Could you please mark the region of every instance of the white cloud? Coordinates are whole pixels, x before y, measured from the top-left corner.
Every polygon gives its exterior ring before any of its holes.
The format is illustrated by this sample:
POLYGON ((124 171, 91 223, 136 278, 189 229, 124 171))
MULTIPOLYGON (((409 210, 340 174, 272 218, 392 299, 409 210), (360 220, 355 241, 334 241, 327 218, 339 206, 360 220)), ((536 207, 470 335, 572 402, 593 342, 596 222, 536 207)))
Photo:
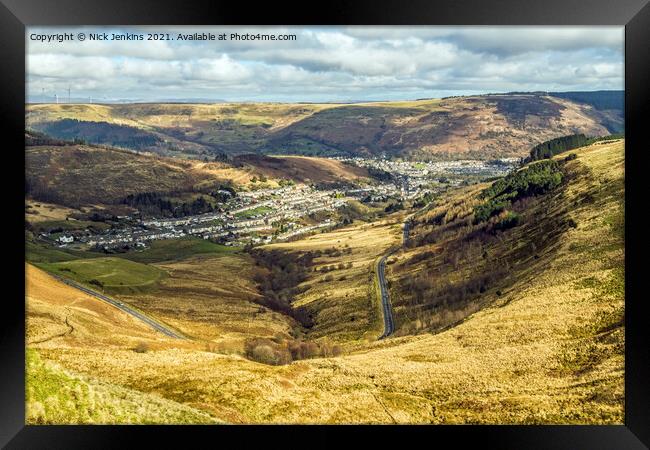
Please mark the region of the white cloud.
POLYGON ((619 27, 289 27, 183 27, 91 28, 36 28, 28 30, 27 82, 30 97, 64 92, 69 85, 80 96, 127 98, 154 100, 162 98, 211 98, 235 100, 249 99, 306 101, 410 98, 476 92, 495 92, 513 90, 574 90, 623 89, 623 29, 619 27), (29 40, 29 33, 76 32, 87 32, 183 32, 297 34, 297 41, 87 41, 82 42, 40 43, 29 40))
POLYGON ((215 59, 200 59, 193 62, 189 68, 189 78, 193 79, 208 80, 221 82, 230 81, 240 81, 253 75, 252 71, 239 62, 232 60, 229 56, 224 54, 215 59))
POLYGON ((27 58, 27 69, 30 76, 37 76, 59 78, 92 78, 103 79, 115 76, 116 72, 115 68, 116 62, 107 57, 99 56, 76 56, 65 54, 29 54, 27 58))

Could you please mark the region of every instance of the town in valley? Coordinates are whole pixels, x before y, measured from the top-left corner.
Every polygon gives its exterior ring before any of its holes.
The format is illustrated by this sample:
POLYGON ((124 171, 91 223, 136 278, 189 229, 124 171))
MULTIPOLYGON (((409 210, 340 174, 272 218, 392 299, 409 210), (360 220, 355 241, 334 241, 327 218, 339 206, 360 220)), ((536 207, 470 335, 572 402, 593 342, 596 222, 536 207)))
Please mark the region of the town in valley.
POLYGON ((390 160, 385 158, 335 157, 340 161, 355 166, 367 168, 383 175, 379 181, 334 189, 294 182, 274 189, 262 189, 238 192, 227 190, 218 191, 227 199, 215 212, 177 217, 143 217, 137 210, 131 215, 115 216, 109 229, 96 233, 88 229, 67 233, 56 229, 41 233, 40 238, 61 248, 91 249, 101 251, 113 251, 117 249, 142 250, 152 241, 193 236, 232 246, 257 245, 289 240, 295 237, 329 229, 346 223, 334 213, 353 199, 362 203, 397 204, 415 200, 473 181, 479 181, 505 175, 520 162, 516 157, 486 161, 478 160, 460 160, 427 162, 390 160))

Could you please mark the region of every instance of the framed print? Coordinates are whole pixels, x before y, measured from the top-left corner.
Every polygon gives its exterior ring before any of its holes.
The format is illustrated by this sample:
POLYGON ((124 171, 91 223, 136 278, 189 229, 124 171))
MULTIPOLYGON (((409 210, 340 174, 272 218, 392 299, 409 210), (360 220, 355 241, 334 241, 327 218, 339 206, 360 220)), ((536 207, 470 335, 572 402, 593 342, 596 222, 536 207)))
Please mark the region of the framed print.
POLYGON ((16 253, 25 255, 24 264, 11 264, 7 281, 22 287, 4 301, 2 444, 10 448, 110 448, 137 438, 164 443, 251 437, 339 442, 338 435, 390 439, 399 435, 490 448, 645 448, 648 444, 648 349, 644 331, 642 263, 644 116, 648 108, 648 53, 650 9, 645 1, 607 2, 329 2, 311 10, 215 2, 2 1, 3 92, 7 169, 24 175, 24 192, 6 196, 12 207, 6 218, 25 239, 16 253))

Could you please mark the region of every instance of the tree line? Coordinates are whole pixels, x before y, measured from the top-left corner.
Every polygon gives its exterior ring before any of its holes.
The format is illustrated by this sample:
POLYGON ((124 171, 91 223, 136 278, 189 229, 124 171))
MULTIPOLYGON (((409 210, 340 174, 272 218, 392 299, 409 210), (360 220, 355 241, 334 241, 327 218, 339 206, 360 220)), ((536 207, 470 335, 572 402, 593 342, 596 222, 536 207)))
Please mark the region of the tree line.
MULTIPOLYGON (((169 197, 180 193, 145 192, 141 193, 130 194, 123 199, 121 203, 138 209, 141 213, 153 216, 172 217, 183 217, 187 216, 207 213, 215 211, 213 203, 207 200, 201 195, 189 202, 182 202, 172 201, 169 197)), ((223 199, 216 191, 213 196, 218 200, 223 199)))
POLYGON ((525 197, 544 194, 562 183, 562 173, 558 162, 554 160, 543 160, 531 164, 525 168, 507 175, 507 176, 494 182, 491 186, 481 192, 478 197, 485 200, 474 208, 474 223, 480 223, 503 211, 515 201, 525 197))
POLYGON ((253 248, 248 251, 256 261, 256 265, 265 269, 257 273, 254 278, 262 295, 261 304, 273 310, 291 316, 303 326, 310 329, 314 324, 313 318, 305 308, 295 308, 291 305, 297 295, 302 292, 298 285, 307 279, 310 267, 315 256, 313 252, 294 253, 277 250, 264 250, 253 248))
POLYGON ((47 123, 41 126, 43 132, 56 138, 68 140, 79 140, 79 142, 86 142, 106 144, 139 150, 158 145, 162 143, 162 139, 151 133, 130 126, 113 124, 106 122, 80 121, 76 119, 71 119, 67 118, 56 121, 47 123))
POLYGON ((551 158, 553 156, 566 151, 584 146, 589 143, 589 139, 583 134, 574 134, 553 139, 541 143, 533 147, 530 152, 530 156, 523 162, 528 162, 551 158))

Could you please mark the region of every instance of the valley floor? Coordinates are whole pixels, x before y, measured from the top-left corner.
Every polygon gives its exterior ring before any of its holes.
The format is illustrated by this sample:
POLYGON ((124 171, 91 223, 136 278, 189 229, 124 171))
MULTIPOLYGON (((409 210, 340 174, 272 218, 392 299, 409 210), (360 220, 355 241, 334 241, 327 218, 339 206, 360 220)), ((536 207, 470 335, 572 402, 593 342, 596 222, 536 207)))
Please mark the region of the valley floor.
MULTIPOLYGON (((588 173, 568 186, 567 199, 575 199, 587 188, 599 193, 592 205, 574 209, 575 226, 561 236, 551 263, 513 284, 505 293, 455 327, 436 334, 427 333, 375 341, 381 330, 378 304, 370 313, 372 267, 377 256, 402 236, 398 221, 353 227, 278 246, 290 249, 333 246, 353 249, 341 261, 353 266, 334 275, 329 288, 321 272, 312 272, 298 301, 322 316, 313 330, 306 333, 318 339, 337 339, 345 344, 342 356, 300 360, 284 366, 268 366, 242 357, 241 341, 252 329, 256 335, 289 335, 296 324, 284 314, 260 310, 255 302, 257 294, 244 276, 256 266, 242 256, 222 255, 155 264, 169 274, 159 291, 126 295, 122 298, 194 337, 189 340, 172 340, 154 332, 131 317, 57 281, 33 265, 27 267, 28 348, 27 423, 176 423, 199 422, 257 423, 345 423, 622 424, 624 415, 624 242, 623 238, 624 159, 623 141, 583 147, 569 164, 588 173)), ((317 264, 334 264, 333 260, 323 257, 317 264)))

